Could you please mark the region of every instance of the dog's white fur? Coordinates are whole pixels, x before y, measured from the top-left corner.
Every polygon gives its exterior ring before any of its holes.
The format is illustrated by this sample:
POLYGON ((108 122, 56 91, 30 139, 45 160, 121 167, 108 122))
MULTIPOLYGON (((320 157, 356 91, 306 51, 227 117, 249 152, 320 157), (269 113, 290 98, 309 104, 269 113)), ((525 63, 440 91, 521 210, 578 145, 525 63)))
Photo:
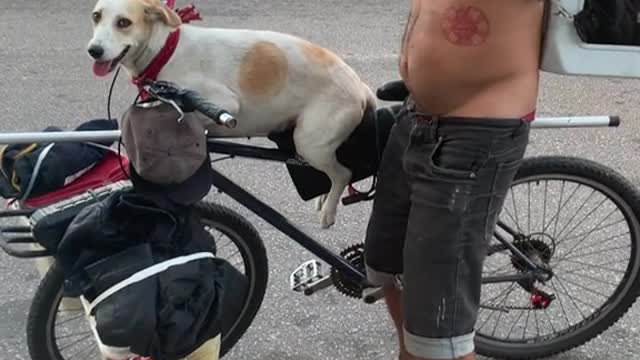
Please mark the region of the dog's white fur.
POLYGON ((93 10, 101 16, 94 26, 94 34, 88 45, 102 47, 105 53, 100 60, 109 61, 119 56, 128 45, 130 47, 120 64, 133 76, 139 74, 160 50, 170 32, 176 27, 180 27, 180 40, 173 56, 160 73, 158 79, 172 81, 185 88, 193 89, 231 113, 239 121, 236 128, 213 127, 213 135, 224 137, 244 137, 265 136, 269 133, 295 126, 294 137, 297 152, 313 167, 326 173, 332 184, 330 192, 320 198, 320 223, 324 229, 334 224, 339 200, 351 177, 351 172, 337 161, 335 152, 362 120, 365 111, 375 109, 376 101, 372 91, 345 62, 329 51, 298 37, 278 32, 241 29, 206 28, 180 23, 179 17, 159 0, 99 0, 93 10), (115 26, 120 18, 130 19, 132 24, 124 30, 115 26))

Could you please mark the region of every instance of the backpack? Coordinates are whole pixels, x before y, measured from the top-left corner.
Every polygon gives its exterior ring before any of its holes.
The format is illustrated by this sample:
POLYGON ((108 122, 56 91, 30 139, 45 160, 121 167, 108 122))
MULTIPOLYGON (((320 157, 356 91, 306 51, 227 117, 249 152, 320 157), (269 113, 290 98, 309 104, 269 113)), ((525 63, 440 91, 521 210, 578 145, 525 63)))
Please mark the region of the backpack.
MULTIPOLYGON (((73 142, 12 144, 0 147, 0 196, 5 199, 14 199, 25 200, 57 190, 71 183, 103 159, 110 150, 111 141, 89 143, 73 142)), ((117 121, 104 119, 94 119, 85 122, 78 126, 74 131, 109 130, 117 130, 118 126, 117 121)), ((62 129, 51 126, 44 129, 43 132, 63 131, 62 129)))
POLYGON ((586 43, 607 45, 640 46, 640 0, 585 0, 584 7, 581 11, 574 16, 574 25, 581 40, 586 43))

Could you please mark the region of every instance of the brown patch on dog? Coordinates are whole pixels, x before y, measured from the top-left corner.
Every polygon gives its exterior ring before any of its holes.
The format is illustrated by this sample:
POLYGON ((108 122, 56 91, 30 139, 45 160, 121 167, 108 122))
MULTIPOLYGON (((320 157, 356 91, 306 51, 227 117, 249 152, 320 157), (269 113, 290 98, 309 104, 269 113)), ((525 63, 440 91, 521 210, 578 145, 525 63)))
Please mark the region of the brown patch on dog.
POLYGON ((253 45, 247 52, 243 58, 239 70, 239 85, 241 90, 249 95, 258 96, 273 96, 279 92, 285 85, 288 69, 288 62, 284 52, 273 43, 265 41, 260 41, 253 45))
POLYGON ((302 46, 303 46, 303 52, 308 61, 317 64, 325 66, 333 65, 338 61, 338 57, 334 53, 327 49, 314 44, 310 42, 304 42, 302 46))

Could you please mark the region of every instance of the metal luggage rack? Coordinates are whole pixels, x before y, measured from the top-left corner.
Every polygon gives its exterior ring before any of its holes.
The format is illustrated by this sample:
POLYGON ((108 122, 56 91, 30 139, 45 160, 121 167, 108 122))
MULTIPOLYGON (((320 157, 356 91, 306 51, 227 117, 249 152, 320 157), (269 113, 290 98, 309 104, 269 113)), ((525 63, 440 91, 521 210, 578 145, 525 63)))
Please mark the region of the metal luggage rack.
POLYGON ((41 246, 32 232, 34 224, 51 214, 59 212, 76 207, 84 207, 89 203, 98 201, 115 192, 126 190, 132 188, 130 181, 118 181, 94 189, 90 189, 84 192, 63 200, 44 206, 36 208, 16 209, 8 209, 0 211, 0 218, 10 219, 18 221, 23 220, 24 224, 20 225, 0 225, 0 248, 8 254, 18 258, 30 258, 47 257, 53 255, 50 251, 41 246), (19 247, 30 247, 30 249, 19 249, 19 247))

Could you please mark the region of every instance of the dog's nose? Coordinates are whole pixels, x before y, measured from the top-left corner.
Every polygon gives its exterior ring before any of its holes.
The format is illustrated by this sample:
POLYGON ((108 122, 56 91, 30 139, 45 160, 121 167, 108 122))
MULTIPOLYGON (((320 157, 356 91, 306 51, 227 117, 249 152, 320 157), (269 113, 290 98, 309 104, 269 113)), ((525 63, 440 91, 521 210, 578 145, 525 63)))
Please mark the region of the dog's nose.
POLYGON ((104 53, 104 49, 101 46, 93 45, 89 47, 88 52, 91 57, 95 59, 98 59, 102 57, 104 53))

